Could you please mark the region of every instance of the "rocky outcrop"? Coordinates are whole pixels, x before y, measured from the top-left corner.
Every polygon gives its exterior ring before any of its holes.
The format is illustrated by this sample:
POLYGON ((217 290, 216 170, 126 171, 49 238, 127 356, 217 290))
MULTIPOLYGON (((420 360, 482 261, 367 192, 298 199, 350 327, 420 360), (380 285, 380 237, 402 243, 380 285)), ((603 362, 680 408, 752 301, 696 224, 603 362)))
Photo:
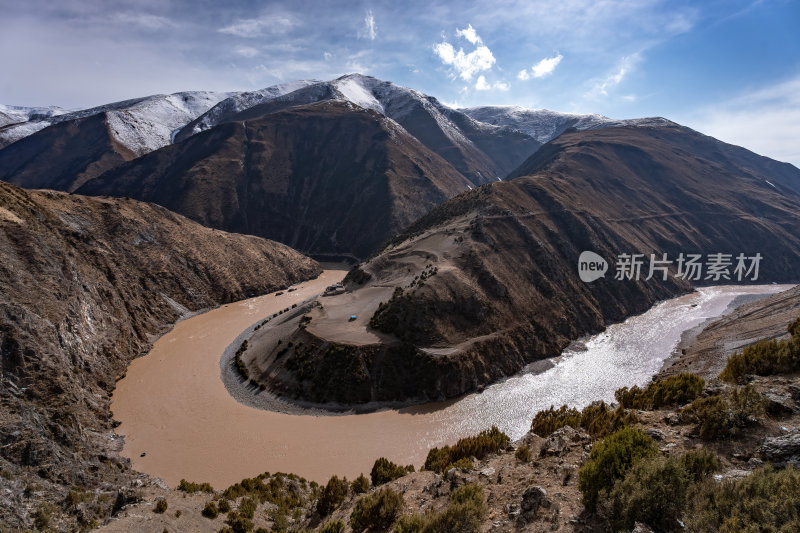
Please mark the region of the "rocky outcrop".
POLYGON ((779 436, 765 438, 763 443, 759 449, 759 453, 767 460, 773 462, 790 462, 796 464, 800 464, 800 430, 794 429, 786 434, 779 436))

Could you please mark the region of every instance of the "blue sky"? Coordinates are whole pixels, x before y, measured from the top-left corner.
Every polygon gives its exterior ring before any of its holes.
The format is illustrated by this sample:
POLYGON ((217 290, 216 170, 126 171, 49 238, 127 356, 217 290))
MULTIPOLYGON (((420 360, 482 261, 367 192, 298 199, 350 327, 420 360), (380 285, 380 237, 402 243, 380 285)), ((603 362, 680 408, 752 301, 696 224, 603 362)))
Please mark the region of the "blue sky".
POLYGON ((185 90, 248 90, 300 78, 330 79, 349 72, 361 72, 423 91, 453 106, 507 104, 627 118, 660 115, 774 158, 800 164, 800 2, 787 0, 690 2, 677 0, 516 1, 474 2, 349 2, 331 1, 281 2, 185 0, 25 0, 0 0, 3 21, 0 33, 0 103, 15 105, 58 105, 69 108, 91 106, 132 97, 185 90))

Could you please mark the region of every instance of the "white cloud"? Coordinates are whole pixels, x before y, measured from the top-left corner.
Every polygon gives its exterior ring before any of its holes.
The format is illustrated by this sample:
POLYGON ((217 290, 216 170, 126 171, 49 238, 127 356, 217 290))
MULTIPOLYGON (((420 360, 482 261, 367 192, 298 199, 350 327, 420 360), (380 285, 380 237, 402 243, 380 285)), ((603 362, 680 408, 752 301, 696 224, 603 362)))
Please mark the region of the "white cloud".
POLYGON ((528 73, 527 69, 523 69, 517 74, 518 79, 523 80, 527 80, 530 78, 530 74, 528 73))
POLYGON ((324 53, 323 51, 323 57, 325 61, 328 61, 332 59, 334 55, 329 52, 325 51, 324 53))
POLYGON ((257 49, 250 47, 239 47, 234 51, 240 55, 247 58, 251 58, 256 56, 260 53, 257 49))
POLYGON ((480 75, 477 79, 475 86, 475 89, 479 91, 486 91, 494 89, 495 90, 506 91, 510 88, 509 84, 503 81, 498 81, 493 84, 489 84, 486 79, 484 75, 480 75))
POLYGON ((128 25, 138 26, 145 29, 152 30, 157 30, 167 28, 175 27, 176 25, 173 21, 165 17, 142 13, 136 13, 124 12, 111 15, 112 22, 128 25))
POLYGON ((363 30, 359 31, 359 38, 375 40, 377 33, 377 29, 375 19, 372 10, 367 10, 364 20, 364 26, 363 30))
POLYGON ((472 26, 468 25, 468 29, 456 30, 457 36, 462 37, 471 43, 477 45, 473 51, 465 53, 462 47, 456 51, 455 47, 444 39, 441 43, 436 43, 433 48, 435 53, 445 65, 451 66, 458 75, 465 81, 470 81, 477 73, 490 70, 496 61, 490 49, 484 45, 472 26))
POLYGON ((613 73, 599 80, 595 80, 592 87, 586 96, 596 98, 602 96, 608 96, 608 91, 613 88, 619 85, 628 74, 634 69, 636 64, 641 60, 641 56, 637 53, 621 59, 613 73))
POLYGON ((531 69, 533 77, 540 78, 551 74, 559 64, 563 58, 563 55, 559 54, 551 58, 544 58, 534 65, 531 69))
POLYGON ((293 28, 296 24, 295 20, 291 17, 286 15, 272 15, 251 19, 242 19, 233 24, 219 29, 218 32, 245 38, 254 38, 274 34, 282 34, 287 32, 293 28))
POLYGON ((742 146, 759 154, 782 161, 789 162, 800 168, 800 131, 797 126, 800 122, 800 76, 793 79, 743 95, 727 101, 695 111, 684 119, 676 118, 691 127, 726 142, 742 146))
POLYGON ((468 23, 468 28, 460 30, 457 29, 456 34, 457 37, 462 37, 469 41, 472 44, 482 44, 482 40, 477 34, 476 30, 468 23))

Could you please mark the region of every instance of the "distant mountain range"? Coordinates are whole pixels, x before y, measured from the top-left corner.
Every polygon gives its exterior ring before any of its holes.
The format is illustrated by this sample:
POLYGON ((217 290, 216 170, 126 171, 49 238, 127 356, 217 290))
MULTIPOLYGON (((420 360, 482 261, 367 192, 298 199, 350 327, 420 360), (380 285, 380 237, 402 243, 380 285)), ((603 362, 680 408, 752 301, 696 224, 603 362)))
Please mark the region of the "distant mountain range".
POLYGON ((580 115, 506 107, 489 107, 455 110, 420 92, 367 76, 347 75, 332 81, 301 80, 253 92, 231 93, 192 92, 153 96, 67 113, 55 109, 29 110, 18 108, 11 120, 27 120, 0 127, 0 179, 20 186, 123 196, 159 203, 212 227, 272 238, 319 257, 366 257, 395 233, 445 199, 470 188, 505 178, 543 144, 569 128, 588 129, 617 126, 655 126, 671 124, 663 119, 617 121, 596 115, 580 115), (369 156, 353 150, 357 144, 368 148, 369 156), (302 117, 303 127, 286 117, 302 117), (318 127, 309 128, 312 115, 318 127), (283 121, 281 128, 267 125, 283 121))

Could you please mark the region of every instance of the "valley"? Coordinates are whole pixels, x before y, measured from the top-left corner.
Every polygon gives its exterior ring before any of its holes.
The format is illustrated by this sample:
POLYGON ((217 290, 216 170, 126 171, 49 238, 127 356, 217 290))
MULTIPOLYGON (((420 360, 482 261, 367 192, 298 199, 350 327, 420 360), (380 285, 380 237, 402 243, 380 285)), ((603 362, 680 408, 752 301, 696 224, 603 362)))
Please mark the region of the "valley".
MULTIPOLYGON (((630 471, 645 477, 648 468, 676 468, 688 476, 695 460, 716 464, 722 480, 771 476, 766 463, 791 476, 797 421, 795 345, 800 264, 800 170, 660 117, 627 119, 508 106, 451 107, 420 91, 369 76, 351 73, 328 81, 304 79, 245 92, 194 91, 141 97, 80 110, 3 105, 0 114, 0 529, 147 531, 382 531, 602 531, 618 517, 608 494, 585 485, 592 463, 615 438, 645 439, 649 459, 630 471), (758 273, 741 282, 730 267, 720 276, 687 276, 682 262, 668 261, 662 275, 619 276, 619 257, 685 256, 760 257, 758 273), (359 524, 363 505, 399 505, 388 523, 359 524), (588 250, 606 275, 587 282, 578 275, 579 257, 588 250), (713 450, 714 459, 689 454, 694 449, 713 450), (464 526, 432 526, 451 517, 464 526)), ((698 515, 684 496, 681 513, 697 531, 698 515)), ((622 478, 606 486, 626 505, 622 478)), ((708 470, 694 481, 709 491, 708 470)))

